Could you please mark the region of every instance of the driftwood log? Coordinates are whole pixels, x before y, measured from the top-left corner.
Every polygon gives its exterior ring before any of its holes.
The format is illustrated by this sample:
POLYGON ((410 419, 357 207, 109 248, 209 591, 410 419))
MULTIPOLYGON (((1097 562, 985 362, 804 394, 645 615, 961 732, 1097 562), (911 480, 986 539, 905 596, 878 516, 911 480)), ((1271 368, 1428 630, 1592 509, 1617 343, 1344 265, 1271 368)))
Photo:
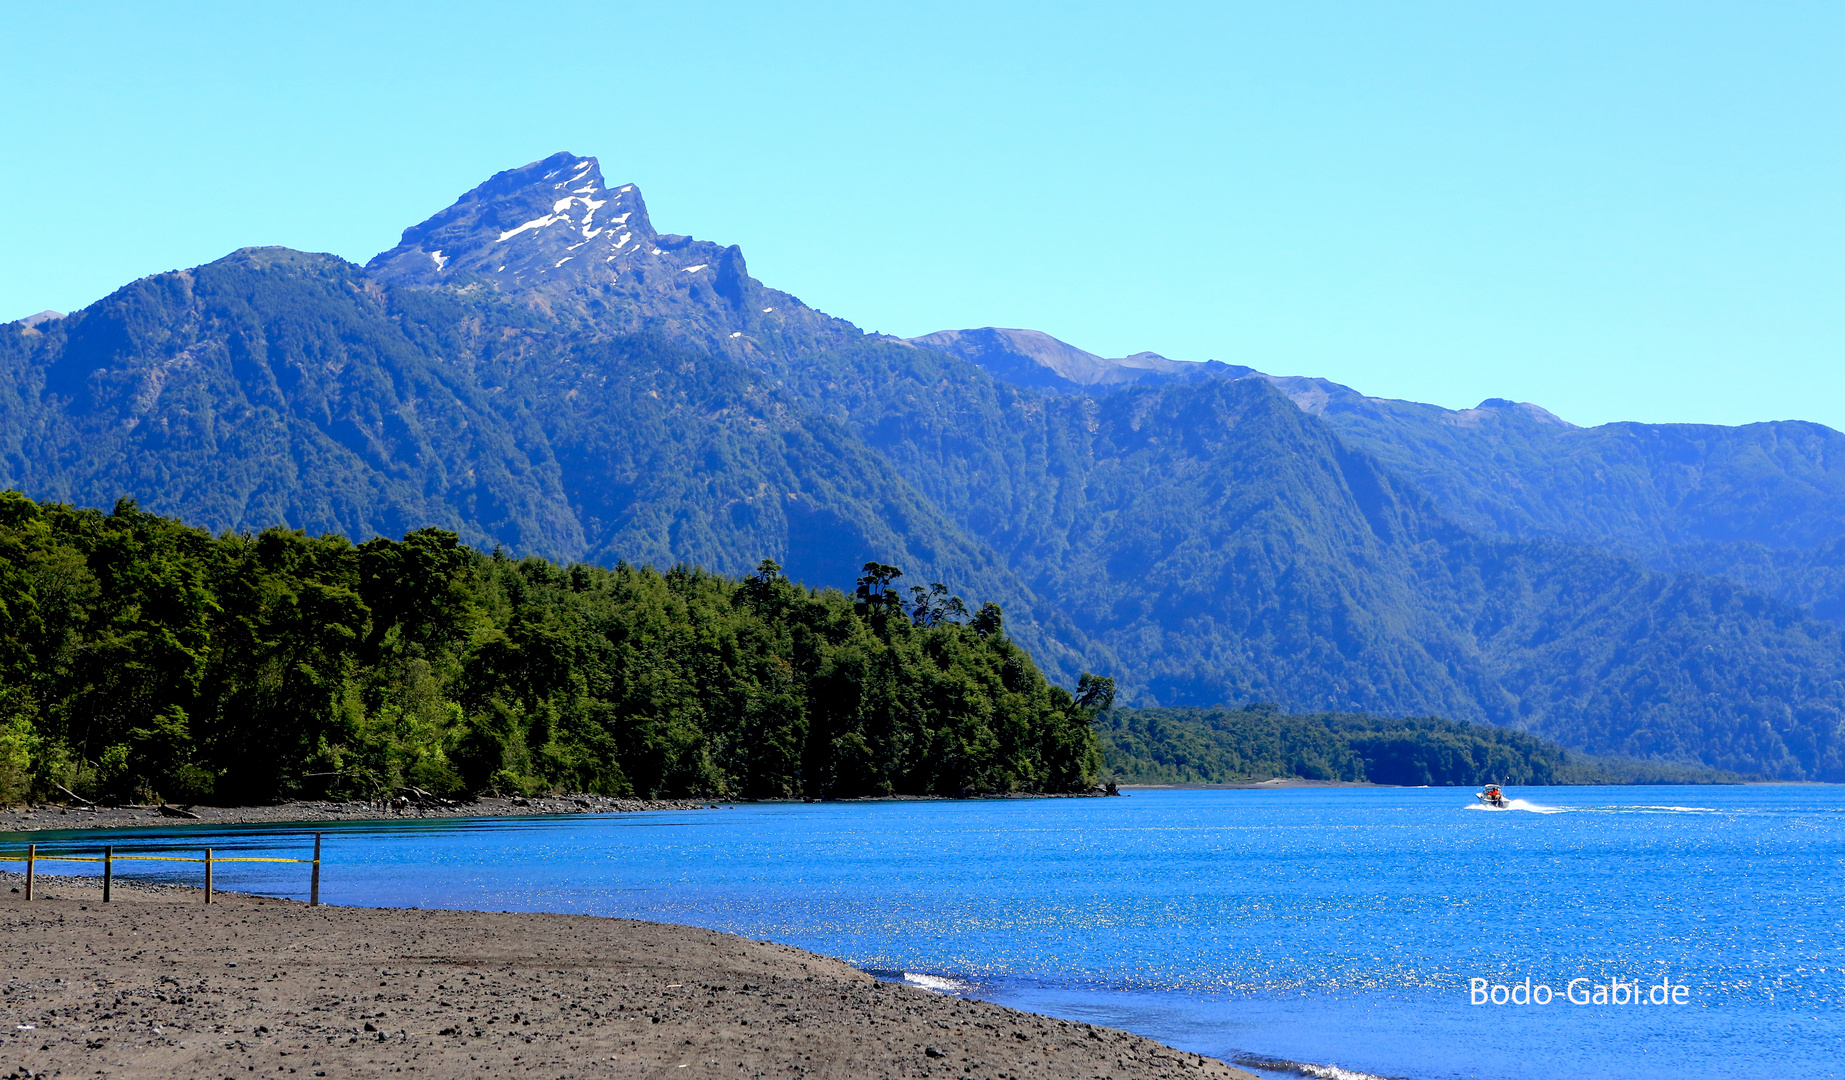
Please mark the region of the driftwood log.
POLYGON ((75 801, 89 807, 94 808, 96 804, 71 791, 67 788, 60 784, 53 783, 53 787, 62 794, 75 801))
POLYGON ((411 803, 424 806, 431 806, 449 807, 456 805, 451 801, 435 795, 430 792, 413 785, 404 785, 395 789, 398 793, 403 793, 411 803))

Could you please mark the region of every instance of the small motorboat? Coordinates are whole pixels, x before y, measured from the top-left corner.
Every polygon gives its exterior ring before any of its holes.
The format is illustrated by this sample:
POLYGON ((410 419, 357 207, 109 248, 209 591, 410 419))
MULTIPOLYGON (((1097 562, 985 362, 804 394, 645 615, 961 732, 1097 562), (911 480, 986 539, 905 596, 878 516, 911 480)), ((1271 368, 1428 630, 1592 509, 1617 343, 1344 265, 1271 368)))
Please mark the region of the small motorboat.
POLYGON ((1506 808, 1508 801, 1499 784, 1486 784, 1483 790, 1477 793, 1476 797, 1484 804, 1501 809, 1506 808))

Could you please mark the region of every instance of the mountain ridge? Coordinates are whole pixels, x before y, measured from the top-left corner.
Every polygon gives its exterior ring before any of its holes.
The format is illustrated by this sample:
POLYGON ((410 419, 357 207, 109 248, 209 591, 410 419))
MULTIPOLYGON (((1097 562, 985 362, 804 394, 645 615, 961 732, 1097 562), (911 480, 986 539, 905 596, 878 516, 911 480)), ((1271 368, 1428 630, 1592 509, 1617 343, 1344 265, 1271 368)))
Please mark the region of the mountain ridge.
MULTIPOLYGON (((1125 701, 1202 706, 1262 697, 1300 708, 1446 714, 1536 732, 1583 749, 1800 778, 1845 776, 1845 654, 1836 628, 1724 580, 1655 571, 1575 537, 1477 527, 1475 500, 1503 491, 1492 454, 1516 451, 1522 469, 1582 435, 1540 409, 1494 399, 1460 413, 1366 397, 1330 381, 1142 357, 1147 375, 1082 391, 1017 385, 951 350, 869 334, 751 279, 736 248, 655 231, 632 184, 609 191, 594 159, 563 154, 494 176, 363 266, 285 249, 243 249, 211 264, 144 279, 65 319, 0 328, 0 483, 41 496, 106 506, 122 495, 222 530, 282 523, 363 536, 441 524, 475 543, 571 560, 703 563, 735 574, 771 557, 813 584, 845 586, 868 559, 1007 605, 1008 623, 1055 679, 1094 669, 1119 675, 1125 701)), ((1568 508, 1573 481, 1552 485, 1536 510, 1568 508)), ((1639 456, 1632 475, 1658 486, 1662 459, 1639 456)), ((944 342, 963 351, 1019 344, 973 336, 944 342)))
POLYGON ((1096 392, 1147 379, 1208 377, 1235 378, 1261 374, 1254 369, 1213 361, 1196 362, 1176 361, 1147 350, 1124 357, 1106 358, 1087 352, 1040 331, 992 327, 963 330, 947 330, 899 340, 966 359, 999 378, 1017 385, 1059 392, 1096 392))
MULTIPOLYGON (((1845 619, 1845 464, 1845 435, 1810 421, 1777 421, 1735 426, 1625 422, 1579 427, 1532 403, 1490 397, 1471 409, 1452 410, 1430 404, 1373 396, 1321 377, 1272 375, 1245 367, 1168 360, 1182 366, 1175 378, 1262 379, 1277 387, 1296 404, 1434 495, 1448 514, 1473 531, 1512 538, 1561 540, 1601 547, 1667 573, 1690 572, 1731 582, 1840 623, 1845 619)), ((1161 372, 1128 372, 1109 385, 1092 373, 1068 379, 1044 359, 1064 351, 1099 365, 1113 363, 1037 331, 945 331, 908 340, 950 349, 1005 382, 1069 394, 1167 381, 1161 372)))

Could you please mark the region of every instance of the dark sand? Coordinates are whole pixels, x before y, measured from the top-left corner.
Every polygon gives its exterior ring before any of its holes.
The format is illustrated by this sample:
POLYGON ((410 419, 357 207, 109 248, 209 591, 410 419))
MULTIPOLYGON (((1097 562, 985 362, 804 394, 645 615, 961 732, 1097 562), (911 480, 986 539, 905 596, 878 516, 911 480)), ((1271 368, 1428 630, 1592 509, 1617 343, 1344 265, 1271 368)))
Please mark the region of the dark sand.
POLYGON ((208 907, 197 889, 128 884, 104 907, 95 879, 39 877, 38 900, 23 901, 21 873, 0 874, 0 968, 0 1076, 273 1078, 342 1077, 647 1077, 694 1078, 785 1077, 1252 1078, 1249 1073, 1126 1033, 883 983, 841 962, 791 948, 693 928, 582 916, 320 907, 223 893, 208 907))
MULTIPOLYGON (((299 801, 257 806, 192 806, 189 811, 197 818, 166 815, 156 806, 86 807, 78 804, 0 807, 0 833, 95 828, 214 826, 250 824, 293 824, 310 831, 315 824, 350 821, 453 817, 487 817, 656 811, 721 810, 729 806, 705 799, 652 800, 581 794, 538 796, 529 799, 489 797, 421 808, 390 809, 359 801, 299 801)), ((1100 791, 1052 795, 1025 793, 976 796, 972 798, 1013 800, 1099 797, 1100 791)), ((849 801, 938 801, 942 796, 888 796, 849 801)))
POLYGON ((167 816, 154 806, 109 807, 92 809, 59 805, 0 808, 0 833, 90 828, 118 828, 160 826, 264 824, 298 824, 309 830, 314 824, 361 820, 399 820, 423 817, 472 817, 627 812, 716 808, 715 804, 705 800, 646 800, 577 795, 536 797, 531 799, 488 798, 423 809, 385 810, 364 802, 298 801, 265 806, 216 807, 196 805, 190 809, 197 819, 167 816))

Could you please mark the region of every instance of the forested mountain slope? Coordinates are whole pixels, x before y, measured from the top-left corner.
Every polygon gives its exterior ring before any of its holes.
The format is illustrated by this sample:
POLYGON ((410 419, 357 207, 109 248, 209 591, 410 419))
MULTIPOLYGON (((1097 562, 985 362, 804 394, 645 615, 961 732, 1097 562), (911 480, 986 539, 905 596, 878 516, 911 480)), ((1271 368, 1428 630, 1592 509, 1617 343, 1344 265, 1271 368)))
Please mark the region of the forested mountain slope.
POLYGON ((1445 516, 1484 536, 1555 539, 1602 548, 1661 570, 1716 576, 1835 621, 1845 621, 1845 434, 1815 423, 1784 421, 1739 426, 1619 423, 1581 429, 1534 405, 1493 398, 1465 410, 1367 396, 1349 387, 1320 378, 1266 375, 1249 367, 1208 362, 1105 360, 1040 332, 984 328, 933 334, 910 340, 965 357, 1004 382, 1065 393, 1105 391, 1131 381, 1141 386, 1202 379, 1262 379, 1273 383, 1302 409, 1327 421, 1347 444, 1364 450, 1430 495, 1445 516))
POLYGON ((1446 520, 1430 499, 1298 408, 1265 380, 1203 381, 1124 390, 1104 397, 1044 396, 989 382, 950 379, 941 360, 921 351, 869 341, 848 352, 811 357, 806 369, 866 439, 1098 644, 1119 658, 1127 700, 1190 704, 1273 699, 1297 708, 1435 714, 1522 727, 1592 752, 1676 758, 1744 772, 1803 775, 1840 770, 1845 672, 1838 629, 1726 583, 1657 573, 1594 549, 1554 542, 1483 538, 1446 520))
POLYGON ((286 526, 362 539, 433 526, 452 529, 468 543, 565 560, 695 564, 738 575, 771 557, 803 581, 848 586, 871 553, 925 582, 942 581, 1005 604, 1017 635, 1065 677, 1108 658, 1079 655, 1084 637, 1047 608, 1059 632, 1042 632, 1035 614, 1042 606, 995 555, 946 519, 879 455, 734 360, 643 337, 582 334, 490 293, 459 296, 388 286, 335 257, 256 248, 196 269, 146 278, 61 321, 0 329, 0 370, 7 372, 0 407, 0 483, 39 497, 101 507, 126 497, 217 531, 286 526))
POLYGON ((1593 541, 1636 554, 1689 543, 1753 542, 1773 547, 1813 547, 1845 533, 1845 435, 1819 424, 1791 421, 1724 427, 1712 425, 1616 423, 1590 428, 1573 427, 1538 409, 1495 399, 1459 412, 1415 403, 1369 399, 1350 392, 1329 397, 1313 409, 1344 436, 1429 492, 1462 523, 1486 531, 1593 541))
POLYGON ((1325 419, 1347 443, 1364 449, 1432 495, 1446 514, 1489 536, 1548 537, 1605 548, 1661 570, 1691 572, 1722 578, 1838 622, 1845 616, 1845 434, 1807 421, 1777 421, 1739 426, 1615 423, 1589 428, 1574 427, 1533 406, 1492 399, 1474 409, 1455 411, 1409 402, 1370 399, 1332 383, 1310 397, 1289 386, 1306 380, 1279 380, 1299 402, 1325 419))
POLYGON ((433 524, 521 554, 665 566, 682 559, 735 574, 771 557, 808 584, 845 586, 870 559, 1006 605, 1008 624, 1053 677, 1069 682, 1084 668, 1118 676, 1125 703, 1203 705, 1266 699, 1294 708, 1439 715, 1530 729, 1571 747, 1793 777, 1845 777, 1845 655, 1835 628, 1725 582, 1651 572, 1617 555, 1562 539, 1513 537, 1384 455, 1332 405, 1344 389, 1314 380, 1150 378, 1108 393, 1045 393, 1010 384, 955 355, 862 333, 749 279, 735 250, 655 233, 633 188, 604 189, 593 160, 562 155, 494 178, 363 269, 335 259, 267 248, 139 282, 65 319, 0 328, 2 481, 33 495, 107 507, 120 495, 219 530, 288 525, 363 539, 433 524))

